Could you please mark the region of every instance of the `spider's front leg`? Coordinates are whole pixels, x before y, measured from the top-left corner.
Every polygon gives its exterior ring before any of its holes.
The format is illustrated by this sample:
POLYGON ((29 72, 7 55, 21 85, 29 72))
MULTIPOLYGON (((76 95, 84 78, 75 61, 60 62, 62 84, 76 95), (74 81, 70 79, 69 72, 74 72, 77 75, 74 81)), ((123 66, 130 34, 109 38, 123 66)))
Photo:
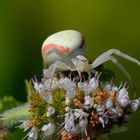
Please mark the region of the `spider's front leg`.
POLYGON ((48 67, 57 61, 60 61, 68 65, 73 69, 75 68, 74 64, 73 63, 69 57, 62 52, 54 48, 50 50, 45 54, 44 58, 43 56, 44 62, 44 67, 47 68, 48 67))
POLYGON ((44 71, 44 76, 47 78, 53 79, 54 78, 56 73, 58 72, 62 72, 70 70, 72 70, 70 66, 68 66, 70 65, 60 61, 56 61, 55 63, 51 65, 48 69, 44 69, 43 73, 44 71))
POLYGON ((53 49, 46 53, 45 58, 44 56, 44 61, 45 67, 48 63, 49 67, 46 69, 44 69, 44 73, 45 77, 49 78, 53 78, 56 72, 66 71, 71 70, 71 71, 75 70, 75 66, 69 57, 58 50, 54 48, 55 49, 53 49))

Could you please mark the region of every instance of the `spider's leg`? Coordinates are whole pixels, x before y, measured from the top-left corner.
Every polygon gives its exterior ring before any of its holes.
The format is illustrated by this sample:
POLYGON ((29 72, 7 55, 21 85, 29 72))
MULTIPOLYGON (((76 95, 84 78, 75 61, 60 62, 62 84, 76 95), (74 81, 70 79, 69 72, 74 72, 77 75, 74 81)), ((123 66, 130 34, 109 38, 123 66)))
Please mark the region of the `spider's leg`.
POLYGON ((106 59, 113 54, 115 54, 124 58, 139 65, 140 67, 140 62, 136 59, 120 51, 116 49, 111 49, 106 52, 102 54, 98 57, 97 57, 93 63, 92 64, 93 67, 95 68, 107 61, 106 59))
POLYGON ((112 56, 110 56, 110 60, 120 68, 120 69, 125 75, 127 77, 131 83, 132 84, 133 84, 132 79, 129 73, 125 67, 114 57, 112 56))
POLYGON ((44 70, 45 74, 45 77, 50 78, 52 79, 55 75, 55 73, 61 71, 59 72, 70 70, 72 70, 70 66, 68 66, 70 65, 60 61, 56 61, 56 62, 49 67, 49 68, 44 70))
POLYGON ((132 82, 133 84, 132 79, 128 71, 127 70, 115 57, 111 56, 111 54, 108 55, 104 53, 104 54, 101 55, 96 59, 95 60, 92 64, 93 68, 95 68, 109 60, 111 60, 115 65, 119 67, 122 72, 124 73, 131 83, 133 86, 132 82))
POLYGON ((44 57, 45 61, 44 62, 44 66, 49 65, 47 64, 49 59, 50 62, 51 59, 55 61, 58 61, 56 60, 61 61, 63 62, 71 67, 71 69, 74 69, 75 67, 73 63, 69 57, 67 55, 63 54, 64 53, 54 48, 50 50, 49 50, 44 57))

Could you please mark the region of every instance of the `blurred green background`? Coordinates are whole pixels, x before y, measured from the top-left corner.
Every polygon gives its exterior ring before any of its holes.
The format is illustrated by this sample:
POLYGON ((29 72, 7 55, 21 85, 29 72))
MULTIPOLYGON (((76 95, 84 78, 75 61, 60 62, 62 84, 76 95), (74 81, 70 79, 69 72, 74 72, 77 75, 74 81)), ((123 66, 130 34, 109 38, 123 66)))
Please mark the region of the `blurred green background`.
MULTIPOLYGON (((70 29, 78 30, 83 34, 86 39, 87 45, 87 55, 91 61, 95 59, 98 55, 112 48, 116 48, 140 60, 140 1, 138 0, 67 0, 0 0, 0 97, 7 95, 13 95, 17 99, 23 102, 26 101, 26 95, 25 88, 24 79, 30 79, 33 75, 37 75, 38 79, 40 76, 43 68, 41 54, 41 46, 46 37, 53 33, 61 30, 70 29)), ((131 118, 130 122, 127 124, 128 128, 128 131, 123 133, 111 135, 111 140, 135 139, 139 139, 140 121, 140 108, 131 118)), ((140 67, 126 60, 119 58, 120 61, 125 65, 132 76, 136 88, 137 96, 140 96, 140 88, 139 84, 140 72, 140 67)), ((116 76, 115 82, 118 86, 120 82, 126 80, 126 77, 122 74, 120 70, 110 62, 105 64, 105 67, 110 69, 114 71, 116 76)))

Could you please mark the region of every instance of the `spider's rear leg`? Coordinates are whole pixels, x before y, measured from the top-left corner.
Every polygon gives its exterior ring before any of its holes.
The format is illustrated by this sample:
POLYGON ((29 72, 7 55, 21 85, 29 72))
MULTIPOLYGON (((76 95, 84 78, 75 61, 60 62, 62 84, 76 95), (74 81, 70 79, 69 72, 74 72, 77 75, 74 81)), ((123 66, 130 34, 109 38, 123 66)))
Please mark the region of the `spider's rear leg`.
POLYGON ((114 57, 113 56, 109 56, 106 60, 106 61, 110 60, 120 69, 129 80, 133 87, 133 85, 132 79, 129 73, 125 67, 114 57))
POLYGON ((140 67, 140 62, 136 59, 120 51, 116 49, 111 49, 107 51, 96 58, 92 64, 94 68, 95 68, 100 65, 109 60, 109 57, 113 55, 111 54, 115 54, 124 58, 139 65, 140 67))
POLYGON ((132 83, 133 83, 131 77, 129 73, 126 69, 116 58, 111 55, 114 54, 115 54, 120 56, 130 61, 138 64, 139 66, 140 64, 140 62, 136 59, 124 53, 123 53, 120 51, 116 49, 112 49, 110 50, 109 50, 106 52, 102 54, 98 57, 96 58, 92 64, 93 68, 95 68, 109 60, 110 60, 120 68, 121 70, 127 77, 130 81, 132 83))

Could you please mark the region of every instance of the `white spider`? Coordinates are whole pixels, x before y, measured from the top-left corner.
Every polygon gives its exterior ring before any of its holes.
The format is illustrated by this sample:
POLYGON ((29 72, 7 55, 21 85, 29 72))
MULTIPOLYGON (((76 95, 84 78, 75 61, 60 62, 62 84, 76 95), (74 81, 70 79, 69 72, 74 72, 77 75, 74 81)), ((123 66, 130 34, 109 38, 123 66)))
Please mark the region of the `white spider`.
POLYGON ((131 78, 128 72, 122 64, 113 56, 111 55, 115 54, 124 58, 139 65, 140 67, 140 62, 136 59, 116 49, 111 49, 98 56, 93 62, 94 63, 89 64, 89 62, 87 58, 85 56, 85 52, 86 46, 83 36, 82 38, 82 34, 77 31, 71 30, 66 30, 54 34, 48 37, 44 42, 42 46, 42 55, 44 62, 44 66, 49 68, 47 69, 45 69, 44 72, 47 78, 52 78, 56 72, 63 71, 68 71, 66 70, 74 71, 78 71, 80 77, 82 72, 87 72, 89 75, 92 71, 94 74, 95 70, 94 69, 96 68, 107 61, 110 60, 120 68, 128 78, 131 82, 131 78))

